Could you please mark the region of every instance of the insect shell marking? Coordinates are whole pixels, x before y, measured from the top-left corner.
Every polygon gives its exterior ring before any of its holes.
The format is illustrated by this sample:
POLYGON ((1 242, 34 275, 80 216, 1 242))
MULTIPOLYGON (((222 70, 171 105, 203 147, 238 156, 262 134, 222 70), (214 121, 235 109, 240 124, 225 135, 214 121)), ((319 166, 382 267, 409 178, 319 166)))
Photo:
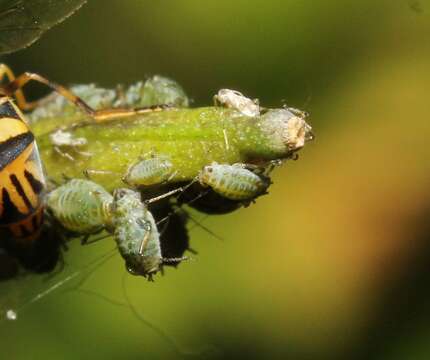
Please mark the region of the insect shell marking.
POLYGON ((6 228, 12 237, 18 241, 25 243, 37 239, 40 233, 43 219, 43 197, 46 186, 45 178, 43 173, 42 166, 34 136, 25 120, 23 115, 10 97, 0 95, 0 228, 6 228))
POLYGON ((244 96, 243 94, 237 91, 228 89, 221 89, 214 97, 214 101, 226 107, 236 109, 244 115, 252 117, 259 116, 260 114, 260 107, 257 99, 253 100, 244 96))
POLYGON ((126 266, 128 271, 133 274, 146 276, 152 279, 152 275, 159 271, 163 261, 161 252, 160 241, 160 236, 153 216, 141 199, 140 193, 134 191, 129 189, 117 189, 114 193, 114 199, 112 208, 114 236, 121 254, 126 261, 126 266))
POLYGON ((198 179, 201 184, 205 186, 209 186, 217 193, 231 200, 251 200, 259 195, 263 194, 267 189, 270 184, 269 178, 262 177, 247 169, 245 164, 235 164, 231 165, 225 164, 218 164, 215 162, 208 166, 205 166, 199 174, 198 179))
POLYGON ((133 186, 148 186, 162 183, 169 179, 172 174, 173 165, 169 159, 166 156, 160 155, 148 159, 142 160, 132 165, 128 170, 123 180, 127 184, 133 186))
POLYGON ((111 206, 113 198, 103 187, 91 181, 82 179, 72 179, 63 185, 50 192, 47 197, 46 205, 48 209, 54 217, 64 228, 77 234, 86 235, 95 233, 105 228, 111 228, 111 206))

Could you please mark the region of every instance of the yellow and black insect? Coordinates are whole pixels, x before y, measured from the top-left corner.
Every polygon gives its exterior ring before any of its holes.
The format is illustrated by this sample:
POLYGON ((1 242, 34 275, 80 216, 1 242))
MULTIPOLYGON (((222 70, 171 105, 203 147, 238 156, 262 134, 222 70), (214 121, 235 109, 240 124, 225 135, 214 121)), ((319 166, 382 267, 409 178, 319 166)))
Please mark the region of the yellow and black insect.
POLYGON ((36 107, 39 102, 27 102, 21 88, 30 81, 34 81, 44 84, 73 103, 94 121, 99 122, 152 111, 161 110, 165 107, 155 106, 147 108, 116 108, 96 110, 87 105, 84 101, 64 87, 54 83, 37 74, 27 72, 15 78, 13 72, 4 64, 0 64, 0 81, 6 77, 7 82, 0 85, 0 230, 6 230, 12 238, 25 243, 37 239, 40 233, 43 220, 43 196, 46 186, 42 165, 34 136, 22 112, 36 107))
MULTIPOLYGON (((45 187, 45 180, 39 155, 34 137, 22 113, 9 95, 7 87, 0 87, 0 227, 7 229, 13 238, 25 241, 31 241, 38 237, 41 228, 43 217, 42 198, 45 187)), ((0 77, 6 76, 13 79, 13 73, 4 65, 0 65, 0 77)), ((24 100, 20 91, 16 97, 18 102, 24 100)))

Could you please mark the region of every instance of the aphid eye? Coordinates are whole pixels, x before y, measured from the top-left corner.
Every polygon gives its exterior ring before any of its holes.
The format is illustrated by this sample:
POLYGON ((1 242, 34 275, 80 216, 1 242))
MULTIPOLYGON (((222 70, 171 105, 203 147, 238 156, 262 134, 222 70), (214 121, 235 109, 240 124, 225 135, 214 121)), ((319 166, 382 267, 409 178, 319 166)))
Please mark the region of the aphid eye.
POLYGON ((128 272, 132 275, 136 275, 136 276, 140 274, 135 270, 135 269, 132 263, 128 261, 126 263, 126 268, 128 272))
POLYGON ((211 167, 207 167, 206 170, 207 168, 207 172, 212 173, 213 172, 213 168, 211 167))

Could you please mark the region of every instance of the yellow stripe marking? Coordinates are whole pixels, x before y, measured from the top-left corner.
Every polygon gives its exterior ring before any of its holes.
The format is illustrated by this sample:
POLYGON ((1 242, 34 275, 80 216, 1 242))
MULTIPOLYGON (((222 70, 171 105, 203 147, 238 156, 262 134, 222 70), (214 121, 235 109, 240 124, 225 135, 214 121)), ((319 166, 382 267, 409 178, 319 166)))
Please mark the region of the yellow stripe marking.
POLYGON ((20 120, 11 118, 0 118, 0 142, 2 142, 10 138, 29 131, 29 129, 27 125, 20 120))

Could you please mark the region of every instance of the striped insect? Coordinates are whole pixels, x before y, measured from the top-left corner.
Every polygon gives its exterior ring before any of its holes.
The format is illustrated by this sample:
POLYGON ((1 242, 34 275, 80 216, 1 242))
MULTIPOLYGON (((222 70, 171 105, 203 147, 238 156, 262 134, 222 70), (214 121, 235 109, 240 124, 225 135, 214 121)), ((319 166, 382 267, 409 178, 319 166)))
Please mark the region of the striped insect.
POLYGON ((246 167, 251 167, 253 166, 237 163, 232 165, 226 164, 219 164, 215 162, 210 165, 204 167, 200 172, 197 178, 201 185, 210 187, 218 194, 228 199, 239 201, 249 201, 254 199, 258 196, 264 194, 271 183, 269 178, 263 174, 257 174, 246 167))
POLYGON ((74 104, 94 121, 99 122, 151 111, 161 110, 164 108, 158 106, 142 108, 114 108, 95 110, 88 105, 80 98, 61 85, 56 84, 37 74, 27 72, 15 78, 13 72, 5 64, 0 64, 0 79, 6 78, 8 81, 0 86, 0 230, 20 242, 27 243, 37 239, 40 233, 43 219, 43 199, 46 183, 39 154, 34 136, 21 111, 29 110, 35 108, 40 102, 27 102, 21 88, 30 81, 34 81, 44 84, 74 104), (15 97, 17 105, 14 104, 13 96, 15 97))
MULTIPOLYGON (((35 239, 39 236, 43 217, 42 198, 45 187, 45 179, 35 139, 22 113, 8 94, 7 89, 0 87, 0 228, 14 238, 24 243, 35 239)), ((0 77, 4 76, 8 70, 0 65, 0 77)))
POLYGON ((149 204, 167 197, 183 189, 179 188, 149 200, 142 201, 140 193, 129 189, 115 189, 113 197, 101 186, 89 180, 81 179, 72 179, 63 185, 50 192, 47 196, 46 206, 53 217, 63 228, 77 235, 83 235, 84 243, 90 235, 106 230, 114 236, 120 253, 125 260, 127 269, 130 273, 147 277, 151 280, 153 275, 161 269, 163 263, 179 262, 185 258, 166 259, 161 256, 160 237, 154 218, 148 208, 149 204))

